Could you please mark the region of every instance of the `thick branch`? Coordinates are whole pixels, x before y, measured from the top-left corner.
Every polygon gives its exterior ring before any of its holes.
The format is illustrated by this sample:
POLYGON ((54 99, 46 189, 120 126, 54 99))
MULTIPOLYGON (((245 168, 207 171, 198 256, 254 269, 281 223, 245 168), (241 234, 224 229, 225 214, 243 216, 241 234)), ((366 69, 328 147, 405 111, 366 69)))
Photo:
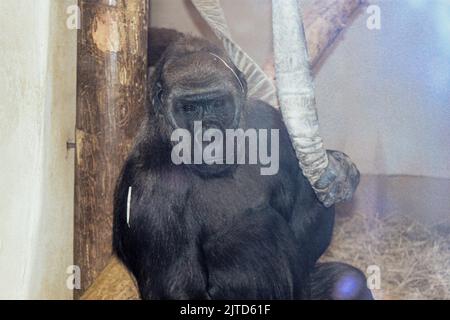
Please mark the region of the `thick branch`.
POLYGON ((309 6, 304 9, 303 13, 305 30, 311 65, 315 66, 328 47, 329 48, 339 34, 351 20, 352 16, 360 6, 363 0, 316 0, 309 6))

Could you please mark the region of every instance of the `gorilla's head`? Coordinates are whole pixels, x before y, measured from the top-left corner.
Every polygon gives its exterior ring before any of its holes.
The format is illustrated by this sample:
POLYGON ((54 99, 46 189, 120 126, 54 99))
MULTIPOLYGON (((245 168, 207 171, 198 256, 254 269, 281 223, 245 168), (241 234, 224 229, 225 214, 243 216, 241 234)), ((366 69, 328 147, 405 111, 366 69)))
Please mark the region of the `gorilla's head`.
MULTIPOLYGON (((210 129, 217 129, 223 132, 225 137, 225 129, 235 129, 242 125, 243 109, 246 103, 247 93, 247 84, 243 75, 220 48, 204 40, 191 37, 183 37, 169 46, 158 63, 150 81, 150 88, 151 114, 158 117, 160 130, 164 137, 168 138, 175 129, 181 128, 189 130, 193 138, 200 134, 194 130, 194 122, 201 122, 203 131, 210 129)), ((195 168, 202 171, 220 171, 224 168, 216 166, 206 167, 201 165, 195 168)))

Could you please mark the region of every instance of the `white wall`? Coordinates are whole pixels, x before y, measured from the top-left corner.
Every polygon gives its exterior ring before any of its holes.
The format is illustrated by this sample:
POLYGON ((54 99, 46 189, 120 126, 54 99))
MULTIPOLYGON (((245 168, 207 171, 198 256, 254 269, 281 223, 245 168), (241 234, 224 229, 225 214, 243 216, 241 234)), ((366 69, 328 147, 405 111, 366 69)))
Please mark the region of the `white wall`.
POLYGON ((73 262, 73 222, 74 150, 66 151, 66 141, 73 140, 74 133, 76 86, 76 30, 67 30, 65 8, 76 1, 70 0, 0 0, 0 7, 0 169, 0 299, 51 298, 72 298, 72 292, 66 288, 66 268, 73 262))
POLYGON ((365 26, 369 15, 363 11, 345 32, 320 69, 316 77, 316 88, 321 128, 326 146, 347 152, 364 174, 410 175, 450 179, 450 0, 423 1, 411 0, 398 1, 382 0, 371 0, 381 9, 381 29, 371 31, 365 26))

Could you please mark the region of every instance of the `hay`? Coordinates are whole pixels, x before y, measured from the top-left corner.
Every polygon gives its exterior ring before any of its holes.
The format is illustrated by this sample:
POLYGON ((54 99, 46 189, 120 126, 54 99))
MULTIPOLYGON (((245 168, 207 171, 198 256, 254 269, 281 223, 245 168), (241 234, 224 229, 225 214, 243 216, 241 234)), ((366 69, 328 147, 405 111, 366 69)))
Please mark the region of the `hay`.
POLYGON ((321 260, 326 261, 339 261, 351 264, 359 268, 364 272, 371 265, 376 265, 380 268, 381 282, 381 289, 372 291, 376 299, 450 299, 450 234, 443 236, 405 216, 398 214, 393 214, 385 216, 355 213, 350 216, 337 216, 336 224, 332 244, 321 260))

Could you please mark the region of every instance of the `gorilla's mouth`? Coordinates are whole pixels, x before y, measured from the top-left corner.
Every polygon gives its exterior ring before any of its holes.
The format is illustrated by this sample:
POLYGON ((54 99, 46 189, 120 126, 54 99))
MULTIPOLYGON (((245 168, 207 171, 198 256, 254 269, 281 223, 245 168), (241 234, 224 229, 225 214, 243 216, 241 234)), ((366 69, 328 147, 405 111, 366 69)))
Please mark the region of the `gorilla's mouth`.
POLYGON ((186 166, 202 177, 215 177, 222 176, 230 174, 232 174, 237 166, 236 164, 215 164, 211 165, 205 164, 192 164, 186 166))

